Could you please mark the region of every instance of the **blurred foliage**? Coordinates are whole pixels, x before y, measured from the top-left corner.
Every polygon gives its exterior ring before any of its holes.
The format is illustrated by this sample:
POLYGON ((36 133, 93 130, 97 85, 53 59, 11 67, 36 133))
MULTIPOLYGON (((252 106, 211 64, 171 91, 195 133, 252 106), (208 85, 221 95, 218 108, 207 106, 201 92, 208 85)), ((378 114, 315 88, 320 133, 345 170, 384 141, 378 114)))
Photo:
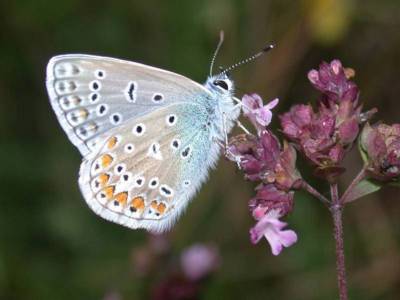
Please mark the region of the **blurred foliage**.
MULTIPOLYGON (((144 279, 134 272, 132 253, 148 239, 145 231, 132 231, 96 217, 86 205, 78 189, 77 178, 80 156, 63 133, 49 104, 45 88, 45 66, 51 56, 63 53, 90 53, 129 59, 175 71, 202 82, 207 74, 211 55, 215 47, 220 29, 225 29, 226 41, 216 64, 226 66, 274 41, 277 45, 276 49, 256 62, 234 72, 239 94, 256 91, 267 99, 278 97, 282 100, 278 112, 284 112, 291 104, 316 98, 305 76, 308 70, 317 66, 321 60, 341 59, 345 66, 350 66, 356 70, 355 80, 361 89, 361 96, 366 108, 377 106, 380 111, 377 117, 389 123, 399 122, 400 10, 398 0, 367 1, 325 0, 270 0, 138 1, 17 0, 0 2, 0 158, 1 207, 0 217, 0 299, 146 299, 151 284, 163 278, 163 269, 158 272, 160 278, 144 279)), ((233 165, 222 160, 184 216, 168 235, 175 255, 194 242, 211 242, 220 248, 222 265, 203 292, 203 299, 333 299, 337 296, 330 214, 319 202, 301 193, 296 196, 296 207, 288 222, 299 233, 299 242, 276 258, 272 257, 266 243, 253 246, 249 243, 248 230, 252 223, 246 206, 254 187, 244 181, 233 165)), ((345 242, 351 299, 400 299, 400 204, 395 188, 383 190, 349 206, 345 212, 345 242)), ((344 186, 360 168, 361 163, 356 153, 346 161, 348 172, 343 181, 344 186)))

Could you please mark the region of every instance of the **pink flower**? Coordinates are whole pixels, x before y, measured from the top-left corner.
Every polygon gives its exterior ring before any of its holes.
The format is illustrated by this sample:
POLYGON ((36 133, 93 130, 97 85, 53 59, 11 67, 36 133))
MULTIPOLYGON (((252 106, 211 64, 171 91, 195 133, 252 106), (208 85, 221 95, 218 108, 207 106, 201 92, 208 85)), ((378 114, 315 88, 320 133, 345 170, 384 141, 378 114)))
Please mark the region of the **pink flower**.
POLYGON ((262 181, 267 184, 275 182, 280 189, 287 190, 294 188, 298 188, 298 184, 301 179, 300 175, 296 168, 296 152, 292 145, 285 142, 282 148, 276 136, 267 130, 262 130, 257 137, 252 135, 238 135, 230 140, 229 151, 232 155, 229 159, 236 161, 244 172, 247 179, 254 181, 262 181))
POLYGON ((322 62, 318 70, 312 70, 308 73, 308 77, 313 86, 321 92, 316 111, 309 105, 295 105, 287 112, 280 116, 281 126, 286 137, 294 143, 295 147, 309 159, 315 167, 315 174, 325 178, 332 182, 336 180, 339 175, 346 170, 341 165, 346 153, 350 151, 359 134, 361 125, 374 114, 376 110, 372 110, 366 113, 361 112, 362 107, 358 102, 359 94, 358 88, 355 83, 348 79, 354 75, 354 71, 344 68, 339 60, 334 60, 330 63, 322 62))
POLYGON ((220 261, 218 252, 216 248, 214 247, 201 244, 195 244, 184 251, 181 256, 181 264, 183 271, 187 278, 194 281, 199 280, 205 277, 217 269, 220 261))
POLYGON ((257 193, 249 202, 249 208, 253 216, 256 220, 260 220, 266 213, 272 210, 279 211, 281 217, 287 215, 292 211, 294 204, 294 192, 292 191, 287 192, 283 190, 278 189, 276 184, 266 184, 260 185, 256 188, 257 193), (260 216, 260 211, 262 213, 260 216))
POLYGON ((250 120, 259 133, 263 130, 271 123, 272 115, 271 109, 273 109, 278 103, 280 99, 275 99, 270 102, 266 105, 263 105, 263 101, 261 97, 257 94, 250 95, 245 95, 242 97, 243 107, 243 112, 246 117, 250 119, 250 120))
POLYGON ((319 70, 312 69, 308 74, 308 78, 314 87, 322 92, 324 96, 326 102, 337 103, 344 100, 349 100, 353 102, 357 101, 359 92, 357 86, 351 81, 349 79, 354 72, 349 72, 353 70, 344 68, 339 60, 334 60, 329 63, 323 62, 319 65, 319 70))
POLYGON ((270 245, 273 255, 279 255, 283 248, 284 247, 289 247, 294 244, 297 240, 297 234, 292 230, 281 230, 288 224, 279 220, 280 214, 278 210, 271 210, 263 214, 263 208, 256 208, 253 212, 254 217, 258 218, 258 223, 254 227, 250 229, 250 233, 251 241, 254 244, 258 243, 263 236, 266 238, 270 245))

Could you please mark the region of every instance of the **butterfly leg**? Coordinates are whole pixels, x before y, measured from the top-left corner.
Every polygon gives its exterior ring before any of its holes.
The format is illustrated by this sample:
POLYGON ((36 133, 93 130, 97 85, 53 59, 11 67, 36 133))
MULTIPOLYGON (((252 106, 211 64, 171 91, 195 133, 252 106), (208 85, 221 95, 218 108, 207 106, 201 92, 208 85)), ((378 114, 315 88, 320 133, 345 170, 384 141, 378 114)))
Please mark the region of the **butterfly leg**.
MULTIPOLYGON (((238 120, 236 120, 236 122, 237 126, 243 130, 246 134, 251 134, 249 130, 238 120)), ((233 111, 239 107, 242 107, 243 105, 242 101, 239 100, 235 98, 232 98, 237 102, 239 102, 233 107, 232 111, 233 111)))
POLYGON ((226 126, 226 115, 227 114, 223 113, 223 129, 225 141, 225 150, 227 150, 228 144, 228 138, 226 126))
POLYGON ((250 108, 246 105, 240 100, 236 98, 234 98, 232 99, 238 103, 234 106, 234 109, 236 109, 236 107, 244 107, 248 109, 249 110, 251 110, 251 108, 250 108))
MULTIPOLYGON (((236 163, 239 170, 241 169, 241 164, 240 166, 241 160, 241 155, 234 154, 229 148, 230 147, 226 147, 225 149, 224 156, 230 160, 235 162, 236 163)), ((218 141, 221 147, 224 147, 223 143, 220 141, 218 141)))
POLYGON ((239 128, 241 128, 245 133, 250 135, 251 134, 249 130, 238 120, 236 122, 239 128))
POLYGON ((224 154, 228 159, 233 160, 235 161, 239 169, 241 169, 240 164, 241 158, 240 156, 233 153, 231 151, 229 148, 229 144, 227 132, 226 127, 226 115, 227 114, 223 113, 223 127, 225 138, 225 145, 223 145, 224 149, 224 154))

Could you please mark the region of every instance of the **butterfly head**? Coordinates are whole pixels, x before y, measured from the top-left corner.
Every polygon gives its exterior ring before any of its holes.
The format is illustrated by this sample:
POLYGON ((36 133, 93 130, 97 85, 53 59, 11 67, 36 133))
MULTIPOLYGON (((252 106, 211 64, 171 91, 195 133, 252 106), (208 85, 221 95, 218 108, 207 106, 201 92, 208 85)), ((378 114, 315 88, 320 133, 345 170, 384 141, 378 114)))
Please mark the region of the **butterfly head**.
POLYGON ((214 76, 211 76, 207 79, 206 86, 208 89, 222 96, 232 96, 234 91, 234 85, 233 81, 228 74, 224 72, 214 76))

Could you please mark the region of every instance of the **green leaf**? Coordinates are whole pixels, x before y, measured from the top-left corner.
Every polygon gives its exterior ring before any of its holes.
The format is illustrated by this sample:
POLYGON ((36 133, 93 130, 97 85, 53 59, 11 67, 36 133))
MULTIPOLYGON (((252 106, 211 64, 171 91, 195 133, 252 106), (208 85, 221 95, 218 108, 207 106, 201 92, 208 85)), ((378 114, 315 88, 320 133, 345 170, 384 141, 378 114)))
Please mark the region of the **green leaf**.
POLYGON ((400 187, 400 178, 398 178, 398 179, 394 181, 389 183, 390 186, 399 187, 400 187))
POLYGON ((369 161, 368 156, 362 145, 361 138, 361 134, 358 139, 358 149, 363 160, 366 165, 369 161))
POLYGON ((382 184, 375 181, 371 179, 365 179, 360 182, 348 193, 345 200, 344 198, 344 202, 347 203, 351 202, 359 198, 375 192, 381 189, 382 185, 382 184))

